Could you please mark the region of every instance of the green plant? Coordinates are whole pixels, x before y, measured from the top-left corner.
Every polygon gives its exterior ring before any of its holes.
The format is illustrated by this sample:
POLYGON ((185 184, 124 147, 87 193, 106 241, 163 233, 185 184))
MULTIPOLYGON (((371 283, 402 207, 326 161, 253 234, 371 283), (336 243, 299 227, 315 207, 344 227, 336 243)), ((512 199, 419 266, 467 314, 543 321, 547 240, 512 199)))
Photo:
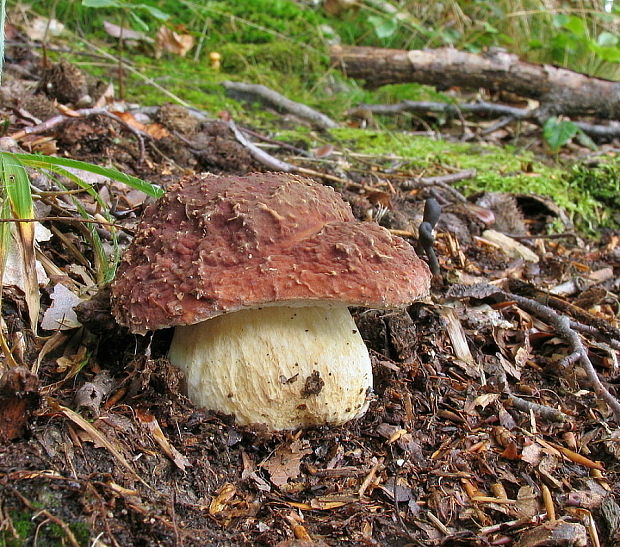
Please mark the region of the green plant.
MULTIPOLYGON (((113 221, 104 202, 92 186, 77 175, 67 169, 77 169, 101 175, 126 184, 133 188, 141 190, 151 196, 159 197, 163 191, 155 185, 112 169, 70 159, 39 155, 10 153, 0 150, 0 310, 2 298, 2 283, 7 256, 13 244, 17 245, 25 271, 26 301, 32 330, 36 333, 40 305, 35 252, 35 217, 33 191, 26 168, 31 168, 43 171, 51 178, 56 180, 60 188, 65 188, 58 176, 65 177, 84 190, 97 202, 108 221, 113 221)), ((95 254, 97 278, 99 282, 110 281, 113 277, 119 258, 114 232, 115 251, 112 257, 107 257, 99 235, 95 228, 97 220, 87 213, 80 203, 74 200, 76 207, 86 222, 91 224, 89 233, 95 254)), ((15 364, 0 327, 0 346, 10 364, 15 364)), ((0 20, 3 19, 7 0, 0 0, 0 20)), ((0 52, 4 45, 4 24, 0 28, 0 52)))
POLYGON ((124 74, 122 57, 123 49, 123 30, 128 16, 143 30, 149 30, 147 23, 137 13, 143 11, 158 20, 164 21, 168 18, 167 14, 156 8, 147 4, 137 3, 131 1, 117 0, 82 0, 83 7, 100 8, 114 8, 119 10, 121 15, 120 24, 120 34, 118 38, 118 81, 119 95, 122 100, 125 96, 124 87, 124 74))
MULTIPOLYGON (((153 197, 158 197, 163 193, 159 187, 116 170, 70 159, 39 155, 0 152, 0 280, 2 279, 6 258, 12 244, 17 245, 23 262, 26 279, 26 299, 32 331, 36 332, 39 309, 39 291, 36 270, 35 245, 35 225, 36 217, 34 210, 33 192, 26 168, 32 168, 42 171, 55 180, 60 189, 67 190, 58 177, 65 177, 89 194, 98 204, 104 217, 108 222, 113 223, 113 218, 109 213, 106 205, 92 186, 67 168, 76 169, 101 175, 123 183, 133 188, 140 190, 153 197)), ((112 229, 114 251, 111 257, 107 256, 102 241, 95 227, 99 221, 87 212, 80 202, 74 197, 74 203, 83 220, 87 223, 90 242, 94 252, 97 282, 104 283, 110 281, 114 276, 119 257, 116 233, 112 229)))
POLYGON ((592 149, 596 149, 594 142, 573 122, 566 120, 561 120, 556 117, 550 117, 545 123, 543 127, 543 136, 549 147, 553 153, 557 153, 562 147, 575 137, 579 140, 582 145, 592 149))
MULTIPOLYGON (((605 63, 616 63, 620 61, 620 47, 618 47, 618 36, 604 30, 595 37, 589 28, 586 20, 582 17, 570 14, 561 13, 553 16, 551 28, 555 31, 551 36, 548 46, 554 62, 563 66, 568 66, 577 59, 585 60, 585 71, 596 74, 605 63)), ((541 42, 534 42, 535 46, 542 47, 541 42)))

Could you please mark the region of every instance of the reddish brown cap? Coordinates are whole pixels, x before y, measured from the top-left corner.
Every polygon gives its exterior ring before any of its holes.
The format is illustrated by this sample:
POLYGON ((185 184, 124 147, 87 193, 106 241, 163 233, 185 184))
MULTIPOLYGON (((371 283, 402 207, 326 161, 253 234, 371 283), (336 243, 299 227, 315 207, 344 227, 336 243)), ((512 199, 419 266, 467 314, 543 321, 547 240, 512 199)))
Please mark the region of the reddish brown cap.
POLYGON ((134 240, 125 254, 112 287, 113 311, 118 321, 138 333, 165 327, 197 323, 225 313, 272 303, 339 301, 347 305, 380 308, 403 307, 429 291, 431 275, 425 263, 418 258, 410 245, 376 224, 356 221, 349 207, 334 190, 308 179, 284 173, 256 173, 244 177, 234 176, 194 175, 182 179, 145 212, 134 240))

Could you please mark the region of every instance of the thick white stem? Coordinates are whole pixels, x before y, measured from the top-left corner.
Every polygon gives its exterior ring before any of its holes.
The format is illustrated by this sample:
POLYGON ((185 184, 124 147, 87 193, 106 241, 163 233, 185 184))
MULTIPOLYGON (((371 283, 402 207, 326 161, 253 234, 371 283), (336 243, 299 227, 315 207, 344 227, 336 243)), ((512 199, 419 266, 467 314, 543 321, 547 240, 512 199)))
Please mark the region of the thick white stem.
POLYGON ((228 314, 194 325, 176 328, 169 355, 171 362, 185 372, 189 396, 197 406, 235 415, 238 424, 264 423, 273 430, 291 429, 328 423, 339 424, 362 415, 368 407, 367 395, 372 390, 372 369, 367 349, 347 308, 343 306, 333 307, 294 307, 274 306, 228 314))

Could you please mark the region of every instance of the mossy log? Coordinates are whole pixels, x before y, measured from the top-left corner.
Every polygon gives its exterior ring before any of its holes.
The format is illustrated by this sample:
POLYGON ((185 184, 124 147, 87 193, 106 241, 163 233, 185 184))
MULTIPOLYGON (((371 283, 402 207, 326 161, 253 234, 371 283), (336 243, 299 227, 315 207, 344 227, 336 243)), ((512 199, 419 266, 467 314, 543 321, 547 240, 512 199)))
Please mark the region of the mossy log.
POLYGON ((549 65, 534 64, 520 61, 516 55, 500 50, 492 50, 483 55, 462 52, 452 48, 429 50, 401 50, 366 47, 334 46, 331 51, 331 61, 350 77, 364 79, 370 88, 388 84, 414 82, 444 87, 483 88, 506 91, 538 100, 541 106, 541 114, 545 117, 556 114, 575 115, 588 115, 605 119, 620 119, 620 83, 591 77, 569 70, 549 65))

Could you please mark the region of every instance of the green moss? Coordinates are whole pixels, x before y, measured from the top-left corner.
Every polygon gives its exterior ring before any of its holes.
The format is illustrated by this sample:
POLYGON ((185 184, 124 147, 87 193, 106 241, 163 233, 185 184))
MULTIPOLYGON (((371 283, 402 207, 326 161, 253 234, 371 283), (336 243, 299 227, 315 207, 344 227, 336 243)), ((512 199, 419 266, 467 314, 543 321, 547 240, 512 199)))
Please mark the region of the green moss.
POLYGON ((302 74, 309 80, 307 83, 315 82, 317 78, 327 67, 327 58, 316 51, 310 50, 300 43, 294 42, 274 42, 266 44, 251 44, 227 43, 216 49, 222 56, 222 67, 224 71, 231 74, 244 72, 253 67, 264 67, 281 73, 302 74))
POLYGON ((589 166, 581 164, 574 165, 565 176, 567 186, 580 194, 588 196, 599 204, 597 211, 600 224, 616 227, 620 227, 620 171, 620 159, 616 158, 613 162, 601 164, 597 166, 589 166))
MULTIPOLYGON (((62 527, 55 523, 48 521, 43 526, 39 526, 43 517, 33 520, 33 514, 21 511, 9 511, 9 517, 16 533, 17 537, 7 530, 0 530, 0 547, 19 547, 31 544, 36 532, 37 540, 37 544, 43 547, 63 544, 62 540, 67 537, 62 527)), ((86 523, 79 521, 68 523, 71 531, 80 545, 88 545, 91 535, 88 527, 86 523)))
MULTIPOLYGON (((540 194, 551 198, 561 207, 568 211, 575 221, 589 226, 604 223, 609 214, 603 215, 602 211, 607 210, 601 201, 597 201, 596 196, 573 184, 567 183, 566 172, 563 168, 549 166, 535 160, 531 153, 517 151, 511 147, 502 148, 486 144, 453 143, 399 133, 395 134, 387 131, 373 131, 354 129, 336 129, 329 132, 342 144, 355 151, 385 158, 386 163, 397 157, 405 160, 400 169, 424 170, 426 176, 444 174, 447 168, 451 170, 477 169, 477 177, 458 183, 459 188, 465 192, 491 191, 540 194)), ((609 190, 613 194, 613 184, 609 190)))
POLYGON ((17 539, 12 533, 7 530, 0 531, 0 547, 18 547, 26 544, 28 538, 34 534, 36 523, 31 520, 31 514, 19 511, 9 512, 9 517, 17 535, 17 539))

